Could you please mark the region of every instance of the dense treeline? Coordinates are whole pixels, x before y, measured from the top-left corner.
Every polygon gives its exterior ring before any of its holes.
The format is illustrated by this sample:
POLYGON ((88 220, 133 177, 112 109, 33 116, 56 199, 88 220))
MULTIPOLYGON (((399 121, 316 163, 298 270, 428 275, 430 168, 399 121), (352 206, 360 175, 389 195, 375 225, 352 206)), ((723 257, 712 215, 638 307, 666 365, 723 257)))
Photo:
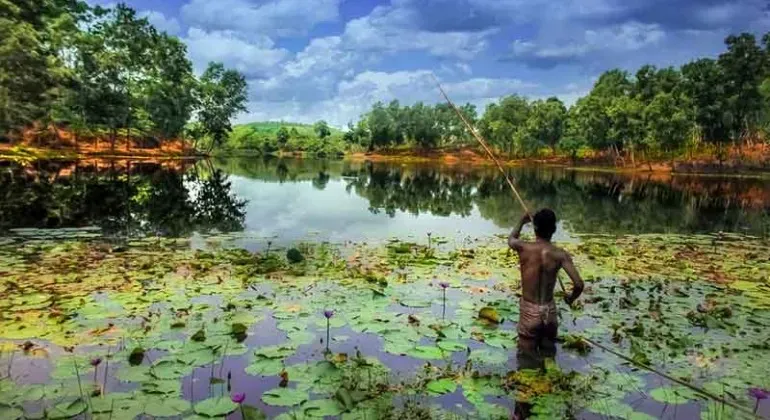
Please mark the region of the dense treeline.
MULTIPOLYGON (((642 66, 634 75, 616 68, 601 75, 588 95, 580 99, 569 109, 557 98, 533 101, 518 95, 508 96, 489 106, 478 120, 473 105, 465 105, 462 109, 466 117, 496 148, 512 157, 524 157, 560 152, 575 158, 587 151, 602 151, 623 159, 635 160, 639 152, 648 157, 672 157, 703 144, 711 146, 721 157, 726 145, 762 140, 770 122, 770 34, 764 36, 760 46, 753 35, 746 33, 726 38, 726 51, 716 59, 705 58, 696 60, 678 68, 671 67, 659 69, 651 65, 642 66)), ((473 143, 458 117, 444 104, 429 106, 419 103, 411 107, 401 107, 396 100, 387 105, 378 102, 356 125, 350 124, 345 137, 348 143, 364 145, 370 150, 407 144, 416 147, 429 148, 450 145, 468 145, 473 143)))
POLYGON ((118 138, 143 144, 149 139, 155 143, 187 135, 206 141, 208 147, 224 142, 231 130, 230 119, 246 107, 246 82, 242 75, 213 62, 200 78, 196 78, 184 44, 178 39, 156 29, 145 19, 139 18, 134 10, 121 4, 113 8, 90 7, 83 2, 74 0, 30 0, 14 1, 0 0, 0 136, 15 137, 34 126, 44 133, 50 128, 66 128, 72 132, 75 143, 80 138, 108 138, 113 149, 118 138))

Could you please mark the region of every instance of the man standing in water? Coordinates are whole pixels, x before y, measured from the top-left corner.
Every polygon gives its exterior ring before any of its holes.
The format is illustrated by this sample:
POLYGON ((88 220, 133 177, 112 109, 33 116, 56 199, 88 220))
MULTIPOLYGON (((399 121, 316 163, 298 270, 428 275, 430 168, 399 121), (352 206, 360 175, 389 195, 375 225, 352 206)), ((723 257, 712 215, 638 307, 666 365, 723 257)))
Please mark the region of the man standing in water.
MULTIPOLYGON (((556 215, 551 209, 542 209, 534 215, 535 242, 521 241, 520 236, 523 226, 532 221, 529 214, 525 214, 509 237, 509 246, 519 254, 522 283, 522 296, 520 300, 520 310, 518 328, 519 337, 517 359, 518 369, 526 369, 545 370, 545 359, 554 359, 556 352, 555 341, 558 330, 558 312, 553 296, 559 270, 563 268, 574 283, 572 294, 565 297, 566 303, 570 305, 582 294, 584 284, 571 259, 567 252, 553 245, 550 241, 556 229, 556 215)), ((524 419, 529 417, 531 408, 530 404, 516 401, 514 418, 524 419)))
POLYGON ((552 244, 551 239, 556 229, 556 215, 551 209, 542 209, 534 215, 534 228, 536 239, 533 243, 520 240, 521 231, 524 225, 532 221, 529 214, 524 215, 518 225, 512 232, 509 238, 509 246, 519 253, 522 287, 518 332, 520 339, 530 339, 538 343, 544 340, 552 341, 556 339, 558 326, 557 309, 554 300, 554 290, 559 270, 563 268, 574 284, 572 294, 565 297, 565 301, 569 306, 582 294, 584 284, 568 253, 552 244))

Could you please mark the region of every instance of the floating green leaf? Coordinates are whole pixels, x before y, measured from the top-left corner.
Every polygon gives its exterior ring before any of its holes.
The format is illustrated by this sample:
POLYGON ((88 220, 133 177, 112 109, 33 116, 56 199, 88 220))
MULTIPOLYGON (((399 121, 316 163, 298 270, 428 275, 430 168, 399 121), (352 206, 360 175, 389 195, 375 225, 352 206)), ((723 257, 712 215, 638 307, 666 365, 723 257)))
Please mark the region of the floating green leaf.
POLYGON ((249 405, 241 405, 241 410, 243 414, 243 420, 264 420, 267 418, 263 412, 257 408, 249 405))
POLYGON ((301 408, 302 412, 306 415, 313 417, 317 417, 338 416, 344 411, 344 407, 340 403, 335 400, 329 399, 324 399, 320 400, 314 400, 304 403, 301 408))
POLYGON ((455 391, 457 387, 457 383, 452 379, 446 378, 431 381, 426 385, 426 389, 430 395, 441 395, 451 393, 455 391))
POLYGON ((213 397, 200 402, 194 405, 194 409, 195 413, 209 417, 219 417, 224 416, 236 410, 239 407, 228 397, 213 397))
POLYGON ((262 396, 262 401, 266 404, 274 406, 293 406, 301 404, 309 399, 308 393, 297 389, 285 388, 276 388, 265 392, 262 396))
POLYGON ((486 364, 503 364, 507 362, 509 355, 507 352, 494 350, 490 349, 475 349, 471 351, 469 359, 475 363, 486 364))
POLYGON ((7 405, 0 402, 0 418, 10 420, 15 420, 20 418, 24 415, 23 411, 18 408, 7 405))
POLYGON ((245 368, 245 373, 256 376, 273 376, 279 374, 284 368, 283 360, 260 357, 245 368))
POLYGON ((444 353, 439 347, 431 346, 416 346, 405 352, 408 356, 420 359, 431 360, 438 360, 444 358, 444 353))
POLYGON ((191 408, 190 402, 180 398, 167 398, 163 399, 152 399, 147 402, 144 408, 144 413, 154 417, 170 417, 185 413, 187 411, 191 408))
POLYGON ((648 394, 657 401, 666 404, 673 404, 671 405, 685 404, 695 397, 692 391, 683 387, 662 387, 651 390, 648 394))
POLYGON ((76 416, 84 412, 88 409, 87 403, 83 399, 79 398, 69 402, 63 402, 56 405, 48 411, 48 418, 53 420, 60 419, 68 419, 76 416))
POLYGON ((457 341, 447 340, 440 340, 435 344, 441 349, 447 351, 453 352, 460 351, 464 351, 468 349, 468 345, 457 341))

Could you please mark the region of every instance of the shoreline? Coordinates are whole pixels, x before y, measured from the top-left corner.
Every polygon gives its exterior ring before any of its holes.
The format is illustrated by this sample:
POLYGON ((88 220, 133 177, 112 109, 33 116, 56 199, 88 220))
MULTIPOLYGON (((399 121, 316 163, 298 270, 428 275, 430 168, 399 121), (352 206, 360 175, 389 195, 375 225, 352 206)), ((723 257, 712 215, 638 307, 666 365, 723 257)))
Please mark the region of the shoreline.
MULTIPOLYGON (((421 150, 407 149, 384 150, 371 153, 361 152, 349 152, 342 156, 326 157, 315 157, 303 152, 282 152, 266 155, 258 151, 245 150, 222 153, 184 153, 176 147, 170 150, 156 149, 112 150, 77 150, 73 148, 46 148, 4 145, 0 143, 0 159, 5 160, 33 161, 42 160, 110 159, 121 160, 195 160, 220 157, 270 157, 277 158, 335 160, 358 162, 415 164, 435 164, 449 166, 463 165, 478 166, 494 166, 494 161, 470 148, 421 150)), ((516 167, 537 166, 582 171, 621 173, 625 174, 723 176, 770 177, 770 159, 760 167, 733 162, 721 165, 712 160, 698 159, 678 161, 661 161, 623 166, 615 165, 605 159, 591 159, 583 158, 575 160, 563 157, 510 159, 500 155, 499 161, 502 166, 512 168, 516 167)))

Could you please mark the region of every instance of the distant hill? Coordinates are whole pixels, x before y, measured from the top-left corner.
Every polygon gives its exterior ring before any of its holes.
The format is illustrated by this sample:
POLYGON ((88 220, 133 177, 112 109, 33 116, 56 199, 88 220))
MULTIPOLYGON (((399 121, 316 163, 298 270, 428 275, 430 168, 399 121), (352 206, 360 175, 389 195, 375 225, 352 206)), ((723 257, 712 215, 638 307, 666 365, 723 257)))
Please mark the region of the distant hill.
MULTIPOLYGON (((316 136, 312 124, 307 124, 288 122, 264 121, 260 122, 253 122, 245 124, 235 125, 233 132, 248 133, 259 135, 263 135, 274 136, 282 126, 286 127, 289 131, 294 127, 300 135, 316 136)), ((341 133, 341 131, 335 128, 330 126, 332 134, 341 133)))
POLYGON ((316 156, 334 156, 343 154, 346 149, 342 131, 333 127, 329 127, 331 135, 325 139, 319 139, 313 128, 313 124, 306 124, 287 122, 264 121, 237 125, 233 127, 233 131, 223 145, 219 146, 219 151, 225 153, 229 152, 246 151, 262 154, 274 154, 284 152, 294 153, 298 152, 316 156), (281 127, 285 127, 290 134, 285 144, 279 144, 277 134, 281 127))

